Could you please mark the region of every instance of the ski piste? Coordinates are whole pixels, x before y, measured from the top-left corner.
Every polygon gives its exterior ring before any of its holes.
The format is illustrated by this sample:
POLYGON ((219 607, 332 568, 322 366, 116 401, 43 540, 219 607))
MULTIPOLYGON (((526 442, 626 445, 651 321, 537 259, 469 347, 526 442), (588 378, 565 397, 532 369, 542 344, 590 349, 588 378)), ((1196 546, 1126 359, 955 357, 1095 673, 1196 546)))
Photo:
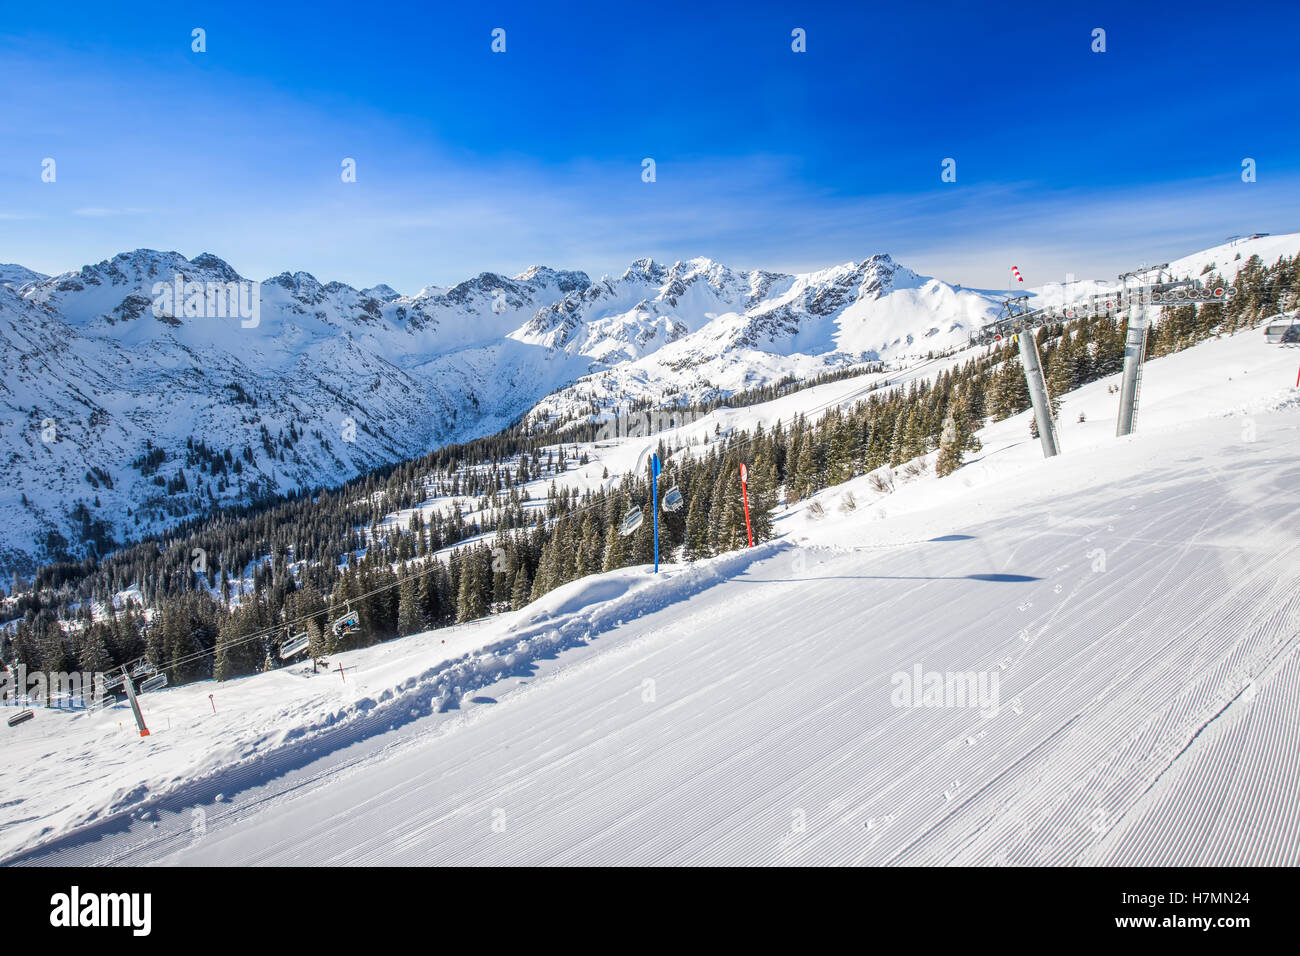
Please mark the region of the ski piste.
MULTIPOLYGON (((774 540, 704 561, 627 568, 570 582, 521 610, 333 656, 329 673, 299 664, 234 681, 165 687, 140 699, 151 729, 148 755, 122 746, 121 707, 97 715, 44 711, 14 730, 3 790, 40 795, 41 815, 0 834, 7 862, 120 863, 599 862, 1296 864, 1294 709, 1300 617, 1294 499, 1277 491, 1277 478, 1300 466, 1300 400, 1290 382, 1297 351, 1267 342, 1262 329, 1248 329, 1151 361, 1144 386, 1142 432, 1114 438, 1115 375, 1066 394, 1059 423, 1064 453, 1044 461, 1022 413, 979 430, 984 449, 946 479, 894 468, 895 490, 881 494, 865 474, 777 510, 774 540), (962 707, 917 687, 905 707, 893 704, 901 685, 966 674, 996 675, 997 698, 962 707), (41 762, 52 747, 78 753, 77 761, 41 762), (206 819, 202 840, 191 831, 196 808, 206 819)), ((720 409, 705 428, 743 429, 821 407, 821 415, 867 389, 876 375, 833 383, 747 409, 720 409)), ((632 438, 585 448, 595 457, 570 478, 590 482, 641 456, 644 440, 632 438)))
MULTIPOLYGON (((483 948, 478 873, 426 871, 491 866, 489 908, 542 901, 535 869, 673 867, 673 899, 651 908, 660 936, 794 923, 968 946, 972 938, 1057 943, 1211 940, 1222 951, 1295 936, 1285 869, 1300 865, 1300 132, 1293 117, 1300 6, 784 4, 427 4, 99 4, 70 0, 58 9, 10 3, 0 33, 7 127, 0 154, 0 892, 10 936, 30 946, 194 945, 194 926, 275 946, 371 948, 432 927, 434 946, 483 948), (760 920, 717 919, 716 867, 739 896, 765 900, 760 920)), ((603 872, 557 902, 596 939, 627 931, 624 873, 603 872)))

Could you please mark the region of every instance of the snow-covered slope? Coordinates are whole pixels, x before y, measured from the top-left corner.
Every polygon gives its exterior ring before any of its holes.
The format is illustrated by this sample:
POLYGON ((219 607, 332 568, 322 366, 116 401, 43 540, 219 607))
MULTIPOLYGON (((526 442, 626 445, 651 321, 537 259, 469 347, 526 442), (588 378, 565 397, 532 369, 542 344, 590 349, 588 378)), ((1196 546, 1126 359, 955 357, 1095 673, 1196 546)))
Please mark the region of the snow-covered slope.
MULTIPOLYGON (((7 735, 0 801, 10 812, 0 845, 10 861, 77 863, 961 863, 1300 864, 1300 725, 1293 705, 1300 676, 1300 504, 1288 490, 1300 476, 1300 393, 1294 389, 1296 352, 1269 347, 1252 330, 1148 363, 1137 434, 1113 438, 1114 377, 1064 395, 1060 456, 1045 462, 1022 414, 982 430, 983 452, 948 478, 896 476, 899 490, 883 495, 860 477, 780 515, 777 542, 654 574, 637 567, 574 581, 518 612, 336 656, 347 677, 298 667, 230 682, 187 685, 142 698, 153 736, 137 738, 124 706, 98 716, 45 711, 7 735), (979 676, 993 693, 973 706, 900 705, 897 689, 915 672, 979 676)), ((761 406, 728 414, 772 415, 761 406)))

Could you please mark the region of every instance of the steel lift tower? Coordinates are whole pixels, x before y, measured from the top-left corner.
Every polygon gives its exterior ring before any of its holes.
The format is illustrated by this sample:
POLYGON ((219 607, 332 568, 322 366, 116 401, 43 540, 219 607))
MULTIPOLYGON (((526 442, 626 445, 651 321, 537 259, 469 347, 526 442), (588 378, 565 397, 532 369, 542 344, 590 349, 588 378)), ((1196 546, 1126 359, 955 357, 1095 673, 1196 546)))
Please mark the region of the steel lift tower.
POLYGON ((1132 433, 1138 404, 1142 367, 1150 323, 1149 307, 1224 301, 1237 291, 1233 287, 1209 289, 1196 279, 1160 280, 1169 266, 1164 265, 1139 269, 1120 276, 1122 288, 1058 305, 1030 309, 1028 296, 1007 298, 998 319, 975 332, 971 338, 972 345, 983 345, 1003 341, 1007 335, 1016 335, 1037 426, 1045 457, 1059 455, 1059 444, 1036 340, 1036 329, 1063 324, 1076 319, 1101 316, 1113 319, 1127 311, 1127 339, 1117 434, 1122 436, 1132 433), (1128 279, 1138 277, 1138 283, 1130 287, 1128 279), (1157 273, 1154 281, 1145 278, 1151 273, 1157 273))
MULTIPOLYGON (((1059 455, 1059 442, 1036 338, 1037 329, 1045 323, 1027 322, 1025 326, 1016 336, 1039 437, 1045 459, 1059 455)), ((1033 313, 1028 307, 1028 295, 1006 300, 1003 308, 1004 314, 1026 316, 1033 313)))
POLYGON ((1151 321, 1147 308, 1147 299, 1142 295, 1125 296, 1130 278, 1139 277, 1151 271, 1157 271, 1157 279, 1168 266, 1167 262, 1153 269, 1142 268, 1121 274, 1118 278, 1122 285, 1121 300, 1127 300, 1127 329, 1116 436, 1120 437, 1132 434, 1138 404, 1146 343, 1151 321))
POLYGON ((1036 339, 1036 330, 1050 324, 1066 321, 1065 317, 1047 309, 1029 309, 1029 295, 1010 297, 1003 302, 1001 314, 996 321, 985 326, 971 338, 972 344, 985 344, 1002 341, 1007 334, 1016 336, 1041 445, 1046 459, 1059 454, 1059 443, 1036 339))

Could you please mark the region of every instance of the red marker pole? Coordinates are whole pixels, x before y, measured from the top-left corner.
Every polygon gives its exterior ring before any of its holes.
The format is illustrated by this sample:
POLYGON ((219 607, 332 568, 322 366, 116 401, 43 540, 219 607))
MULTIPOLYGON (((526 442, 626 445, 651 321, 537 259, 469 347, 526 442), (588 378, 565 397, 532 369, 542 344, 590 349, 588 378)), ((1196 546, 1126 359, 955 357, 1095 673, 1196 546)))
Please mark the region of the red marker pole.
POLYGON ((215 703, 213 698, 214 696, 213 694, 209 694, 210 703, 212 704, 213 713, 216 713, 215 707, 215 703))
POLYGON ((741 480, 748 541, 748 546, 752 548, 753 544, 752 532, 747 495, 747 466, 741 462, 739 471, 741 480))

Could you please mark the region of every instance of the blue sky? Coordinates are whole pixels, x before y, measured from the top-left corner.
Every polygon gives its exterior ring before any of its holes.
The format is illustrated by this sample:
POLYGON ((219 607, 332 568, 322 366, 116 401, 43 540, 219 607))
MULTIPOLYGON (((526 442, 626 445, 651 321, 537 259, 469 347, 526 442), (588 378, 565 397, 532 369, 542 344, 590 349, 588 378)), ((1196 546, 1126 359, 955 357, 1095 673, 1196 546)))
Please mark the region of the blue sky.
POLYGON ((1300 128, 1295 85, 1300 9, 1296 4, 1182 5, 1174 12, 1141 12, 1126 4, 676 4, 226 4, 10 5, 0 26, 0 87, 7 92, 0 155, 0 259, 54 274, 137 247, 216 253, 252 279, 300 269, 362 287, 385 281, 405 293, 490 270, 515 274, 533 263, 616 274, 641 255, 668 260, 704 255, 737 267, 803 271, 886 251, 916 270, 971 286, 1003 287, 1013 262, 1032 284, 1073 274, 1099 277, 1215 244, 1231 233, 1300 231, 1300 128), (344 157, 357 160, 357 183, 340 181, 344 157), (807 53, 791 52, 791 29, 806 30, 807 53), (957 160, 957 182, 940 182, 941 161, 957 160), (506 53, 491 53, 491 30, 506 29, 506 53), (207 53, 190 51, 194 27, 206 29, 207 53), (1240 181, 1245 156, 1258 162, 1257 182, 1240 181), (43 158, 56 159, 57 182, 41 182, 43 158), (1106 30, 1106 53, 1089 49, 1097 26, 1106 30), (656 160, 656 183, 640 179, 645 157, 656 160))

